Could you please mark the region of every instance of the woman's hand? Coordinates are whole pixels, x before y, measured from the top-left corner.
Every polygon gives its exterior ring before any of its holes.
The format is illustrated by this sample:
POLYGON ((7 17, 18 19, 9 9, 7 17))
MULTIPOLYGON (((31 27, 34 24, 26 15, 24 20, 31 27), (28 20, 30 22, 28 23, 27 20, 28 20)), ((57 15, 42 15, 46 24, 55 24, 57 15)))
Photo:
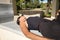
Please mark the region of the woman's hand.
POLYGON ((28 28, 28 25, 27 20, 25 16, 21 16, 19 20, 20 25, 22 23, 24 23, 28 28))
POLYGON ((25 16, 21 16, 19 20, 21 22, 25 22, 26 21, 26 17, 25 16))

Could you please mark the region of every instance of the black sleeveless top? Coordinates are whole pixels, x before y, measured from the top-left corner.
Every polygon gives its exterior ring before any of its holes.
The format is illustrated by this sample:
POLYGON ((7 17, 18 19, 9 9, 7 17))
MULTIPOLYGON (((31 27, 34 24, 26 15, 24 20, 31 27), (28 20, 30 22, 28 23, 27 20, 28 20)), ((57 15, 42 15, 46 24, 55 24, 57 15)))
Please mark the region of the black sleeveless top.
POLYGON ((28 25, 28 29, 31 30, 37 30, 42 33, 43 36, 49 38, 55 39, 56 40, 60 40, 60 25, 57 21, 56 23, 56 20, 52 21, 46 19, 42 19, 41 17, 41 19, 38 17, 31 17, 27 19, 28 25))

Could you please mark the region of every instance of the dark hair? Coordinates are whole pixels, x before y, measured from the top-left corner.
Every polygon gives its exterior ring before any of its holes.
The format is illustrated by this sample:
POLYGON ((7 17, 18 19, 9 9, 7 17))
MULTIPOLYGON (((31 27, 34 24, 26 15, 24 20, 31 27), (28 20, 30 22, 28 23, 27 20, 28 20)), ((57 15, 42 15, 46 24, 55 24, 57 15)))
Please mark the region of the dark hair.
POLYGON ((20 25, 20 20, 19 22, 20 17, 24 15, 22 12, 22 15, 17 18, 17 24, 20 25))
POLYGON ((19 16, 17 19, 17 24, 20 25, 19 19, 21 18, 19 16))

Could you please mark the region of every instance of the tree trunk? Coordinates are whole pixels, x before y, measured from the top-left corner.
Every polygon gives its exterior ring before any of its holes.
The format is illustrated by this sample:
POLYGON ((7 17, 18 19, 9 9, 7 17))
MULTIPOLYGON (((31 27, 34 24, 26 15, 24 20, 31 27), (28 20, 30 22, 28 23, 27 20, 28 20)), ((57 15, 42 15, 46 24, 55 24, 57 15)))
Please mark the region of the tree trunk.
POLYGON ((48 0, 46 8, 46 12, 45 15, 49 16, 48 15, 49 11, 50 8, 51 0, 48 0))
POLYGON ((14 15, 18 15, 17 10, 16 4, 16 0, 12 0, 13 4, 13 7, 14 15))

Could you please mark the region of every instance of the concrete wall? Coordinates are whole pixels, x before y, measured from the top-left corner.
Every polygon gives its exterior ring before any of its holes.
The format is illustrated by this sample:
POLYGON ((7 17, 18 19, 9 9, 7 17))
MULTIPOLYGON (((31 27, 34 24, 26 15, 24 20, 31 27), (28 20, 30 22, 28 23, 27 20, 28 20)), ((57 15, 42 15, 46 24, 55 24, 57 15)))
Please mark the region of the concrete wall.
POLYGON ((0 0, 0 4, 10 4, 10 0, 0 0))
POLYGON ((0 23, 11 21, 13 20, 13 11, 12 4, 0 4, 0 23))

